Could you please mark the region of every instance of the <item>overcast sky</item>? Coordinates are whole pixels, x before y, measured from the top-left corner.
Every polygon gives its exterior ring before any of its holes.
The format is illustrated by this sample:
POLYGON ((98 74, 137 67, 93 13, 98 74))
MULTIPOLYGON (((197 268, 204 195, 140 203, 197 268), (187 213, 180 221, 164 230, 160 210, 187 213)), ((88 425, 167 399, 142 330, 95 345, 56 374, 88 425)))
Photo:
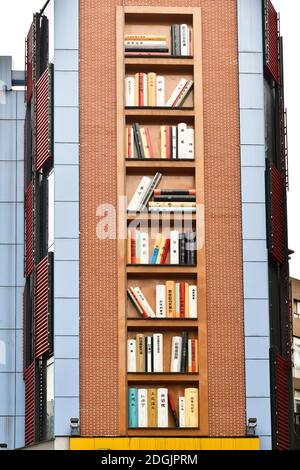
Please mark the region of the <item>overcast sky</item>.
MULTIPOLYGON (((285 103, 288 110, 289 167, 290 190, 288 197, 289 221, 289 247, 297 252, 292 257, 290 265, 290 275, 300 278, 300 217, 299 213, 300 199, 300 165, 297 139, 299 134, 298 128, 300 103, 299 78, 299 32, 300 0, 272 0, 275 8, 280 12, 281 20, 281 33, 284 38, 285 91, 285 103)), ((46 0, 13 0, 7 1, 1 0, 0 19, 0 55, 13 55, 15 69, 24 69, 24 39, 31 23, 33 11, 40 11, 46 0)))

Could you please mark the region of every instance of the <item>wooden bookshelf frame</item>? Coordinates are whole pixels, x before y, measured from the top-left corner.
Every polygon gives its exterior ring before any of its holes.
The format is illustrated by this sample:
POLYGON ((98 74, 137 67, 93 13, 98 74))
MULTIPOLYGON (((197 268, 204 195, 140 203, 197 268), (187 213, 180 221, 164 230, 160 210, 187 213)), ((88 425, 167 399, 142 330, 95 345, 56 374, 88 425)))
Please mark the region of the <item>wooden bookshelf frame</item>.
MULTIPOLYGON (((198 242, 203 242, 197 252, 197 266, 190 266, 151 265, 147 266, 126 266, 126 240, 122 239, 125 229, 126 222, 118 219, 118 328, 119 350, 119 395, 120 399, 119 432, 122 436, 204 436, 209 435, 208 424, 208 385, 207 362, 207 323, 206 300, 206 266, 204 213, 205 201, 201 200, 201 210, 190 216, 195 222, 198 242), (186 329, 197 329, 199 349, 199 374, 127 374, 126 358, 127 350, 127 331, 145 331, 153 329, 163 332, 174 329, 186 329), (199 429, 171 427, 167 429, 154 428, 127 429, 127 406, 128 384, 133 384, 160 386, 176 384, 181 387, 186 382, 186 386, 197 386, 199 390, 199 429), (198 289, 198 318, 194 320, 165 319, 149 320, 127 318, 127 277, 160 276, 184 275, 195 276, 198 289)), ((202 44, 201 8, 184 7, 128 7, 118 6, 116 18, 117 44, 116 56, 117 78, 116 100, 117 122, 117 142, 118 196, 126 195, 126 177, 129 171, 144 171, 161 169, 163 174, 168 174, 169 169, 174 173, 179 175, 194 174, 196 188, 201 188, 201 193, 204 194, 204 157, 203 122, 202 44), (165 160, 132 161, 124 159, 124 146, 126 119, 146 119, 151 113, 151 122, 165 118, 193 119, 195 131, 195 161, 165 160), (159 67, 160 72, 177 69, 192 68, 194 79, 194 108, 137 108, 125 109, 124 90, 125 67, 138 68, 144 65, 147 69, 151 65, 159 67), (187 16, 192 17, 194 44, 193 57, 125 57, 123 45, 126 17, 136 18, 137 22, 142 21, 148 15, 148 19, 184 23, 187 16)), ((117 214, 123 214, 120 206, 117 214)), ((132 220, 130 214, 127 220, 132 220)))

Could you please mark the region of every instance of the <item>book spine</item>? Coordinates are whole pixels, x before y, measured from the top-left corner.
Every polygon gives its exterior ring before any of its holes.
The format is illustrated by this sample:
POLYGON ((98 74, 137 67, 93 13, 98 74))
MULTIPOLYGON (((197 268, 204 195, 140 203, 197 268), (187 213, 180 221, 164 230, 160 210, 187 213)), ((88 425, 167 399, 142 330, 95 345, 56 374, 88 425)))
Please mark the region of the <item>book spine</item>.
POLYGON ((181 24, 180 27, 180 50, 181 56, 188 56, 189 54, 189 50, 188 52, 189 46, 188 48, 189 42, 188 26, 185 24, 181 24))
POLYGON ((160 285, 156 285, 156 317, 159 318, 165 318, 166 316, 166 286, 161 284, 160 285))
POLYGON ((136 264, 140 264, 141 263, 140 258, 140 246, 141 248, 140 241, 140 231, 137 230, 136 233, 136 264))
POLYGON ((170 159, 176 158, 174 157, 173 156, 173 126, 169 126, 170 130, 170 140, 169 138, 170 142, 170 159))
POLYGON ((184 282, 180 282, 180 318, 185 318, 185 284, 184 282))
POLYGON ((170 391, 168 391, 168 401, 170 410, 174 421, 175 427, 179 427, 179 422, 178 417, 177 415, 175 406, 173 397, 170 391))
POLYGON ((129 154, 129 158, 135 158, 135 154, 134 149, 135 145, 134 138, 134 130, 132 126, 129 129, 129 134, 128 138, 130 145, 129 154))
POLYGON ((178 265, 179 263, 179 232, 177 231, 171 231, 170 236, 170 264, 178 265))
POLYGON ((195 372, 198 372, 199 370, 199 364, 198 347, 198 340, 196 339, 194 340, 192 341, 194 341, 195 355, 195 372))
POLYGON ((159 249, 158 255, 156 260, 156 264, 161 264, 162 254, 163 256, 164 247, 166 239, 163 235, 161 238, 159 249))
POLYGON ((194 159, 194 129, 190 128, 187 129, 186 138, 186 158, 189 159, 194 159))
POLYGON ((188 341, 188 372, 191 373, 193 372, 192 355, 192 341, 190 338, 188 341))
POLYGON ((169 201, 163 202, 158 202, 152 201, 149 203, 149 207, 190 207, 196 207, 196 203, 194 202, 178 202, 180 201, 173 202, 175 201, 167 202, 169 201))
POLYGON ((180 81, 173 92, 170 97, 167 101, 166 103, 166 107, 173 107, 175 102, 176 102, 180 95, 181 95, 182 91, 188 82, 187 80, 183 78, 180 81))
POLYGON ((184 233, 180 233, 179 236, 179 263, 180 265, 184 265, 186 264, 185 259, 185 235, 184 233))
POLYGON ((131 289, 127 289, 127 292, 128 296, 136 308, 139 314, 144 318, 148 318, 148 316, 145 311, 144 311, 142 307, 138 302, 132 290, 131 289))
POLYGON ((196 263, 196 233, 194 232, 187 232, 185 235, 185 246, 186 260, 186 264, 191 265, 197 264, 196 263))
POLYGON ((125 39, 124 44, 126 47, 128 46, 144 47, 164 47, 165 49, 166 45, 166 41, 146 40, 126 40, 125 39))
POLYGON ((128 229, 127 232, 127 263, 129 266, 132 262, 131 253, 131 229, 128 229))
POLYGON ((162 174, 158 172, 157 172, 154 177, 151 181, 149 187, 146 191, 144 197, 143 197, 140 210, 145 210, 148 203, 153 194, 153 192, 156 188, 160 181, 162 177, 162 174))
POLYGON ((137 361, 136 354, 136 340, 134 339, 128 339, 127 342, 127 369, 128 373, 135 373, 136 371, 136 365, 137 361))
POLYGON ((150 132, 148 128, 145 128, 145 131, 147 144, 149 151, 149 158, 154 158, 153 148, 151 139, 150 132))
POLYGON ((160 129, 161 129, 161 157, 162 159, 166 159, 167 157, 167 144, 166 137, 167 133, 166 126, 162 125, 160 129))
POLYGON ((148 389, 148 427, 153 428, 157 427, 158 420, 157 411, 157 389, 148 389))
POLYGON ((137 388, 128 388, 128 427, 131 428, 137 428, 138 426, 138 392, 137 388))
POLYGON ((162 76, 157 76, 157 89, 156 93, 157 101, 157 106, 160 107, 164 107, 165 105, 165 78, 162 76))
POLYGON ((174 27, 175 27, 175 31, 174 36, 175 34, 175 39, 174 50, 175 56, 180 56, 180 26, 179 24, 175 24, 174 27))
POLYGON ((124 41, 166 41, 166 35, 136 35, 128 34, 124 36, 124 41))
POLYGON ((158 196, 154 196, 154 202, 159 202, 157 203, 164 202, 191 202, 195 203, 196 201, 196 196, 184 195, 156 195, 158 196))
POLYGON ((138 427, 143 428, 147 428, 148 426, 148 396, 147 389, 138 389, 138 427))
POLYGON ((148 78, 147 74, 143 73, 143 92, 144 90, 143 99, 143 106, 146 107, 148 106, 148 78))
POLYGON ((181 428, 185 428, 185 397, 179 397, 179 427, 181 428))
POLYGON ((137 107, 139 106, 139 73, 136 73, 134 77, 134 106, 137 107))
POLYGON ((157 373, 158 372, 163 372, 163 335, 159 333, 153 335, 153 372, 157 373))
POLYGON ((155 213, 196 213, 196 207, 181 207, 174 206, 170 207, 150 207, 148 212, 155 213))
POLYGON ((168 428, 168 389, 166 388, 159 388, 157 391, 158 411, 158 427, 161 428, 168 428))
POLYGON ((137 358, 136 365, 136 371, 139 372, 143 373, 146 371, 145 366, 146 361, 144 360, 146 359, 145 354, 145 338, 144 334, 137 334, 136 337, 136 360, 137 358))
POLYGON ((197 319, 197 287, 196 285, 193 285, 189 286, 189 318, 197 319))
POLYGON ((148 76, 148 106, 155 107, 156 105, 157 100, 156 95, 156 73, 149 73, 148 76))
POLYGON ((175 44, 175 26, 173 23, 171 26, 171 54, 174 55, 175 55, 175 46, 174 48, 175 44))
POLYGON ((178 107, 177 105, 181 100, 182 96, 185 96, 186 92, 186 91, 189 87, 191 82, 189 79, 185 84, 183 88, 181 89, 179 94, 177 96, 173 104, 173 107, 178 107))
POLYGON ((128 107, 132 106, 131 107, 135 106, 135 81, 133 77, 126 77, 125 82, 125 105, 128 107))
POLYGON ((153 370, 153 361, 152 342, 152 336, 147 336, 146 339, 146 369, 147 373, 151 373, 153 370))
POLYGON ((180 94, 174 105, 174 107, 180 107, 183 103, 192 89, 194 84, 192 80, 190 80, 184 89, 180 94))
POLYGON ((193 56, 193 29, 191 28, 189 28, 189 56, 193 56))
POLYGON ((194 373, 198 371, 197 364, 197 353, 198 355, 197 346, 197 340, 193 339, 192 341, 191 339, 191 372, 195 372, 194 373))
POLYGON ((140 235, 140 245, 141 249, 140 254, 140 263, 143 264, 149 264, 149 237, 148 233, 144 232, 141 232, 140 235))
POLYGON ((128 211, 130 211, 135 212, 140 210, 142 205, 142 202, 145 196, 149 190, 151 185, 152 181, 151 179, 147 177, 143 177, 140 182, 128 206, 128 211))
POLYGON ((181 365, 182 345, 182 338, 179 336, 176 336, 172 337, 171 355, 171 359, 170 372, 173 373, 180 373, 181 371, 181 365))
POLYGON ((162 46, 152 46, 148 45, 140 46, 132 45, 129 45, 125 46, 125 52, 141 52, 139 51, 149 52, 168 53, 169 51, 168 47, 162 46))
POLYGON ((166 284, 166 315, 168 318, 172 318, 174 313, 175 307, 175 294, 174 289, 175 291, 175 285, 174 281, 167 281, 166 284))
POLYGON ((185 373, 187 372, 187 368, 188 350, 188 334, 185 330, 183 333, 182 331, 182 347, 181 366, 181 373, 185 373))
POLYGON ((147 159, 151 158, 150 157, 149 149, 147 141, 146 132, 145 128, 140 128, 141 138, 144 155, 145 158, 147 159))
POLYGON ((185 283, 185 318, 189 318, 189 284, 187 283, 185 283))
POLYGON ((178 124, 178 158, 181 159, 185 159, 186 157, 186 146, 187 140, 186 136, 187 130, 187 124, 185 123, 182 123, 178 124))
POLYGON ((185 389, 185 396, 186 418, 186 427, 193 428, 197 428, 198 426, 198 389, 194 388, 189 388, 185 389))
POLYGON ((140 288, 136 287, 133 290, 133 291, 140 304, 146 312, 149 318, 150 317, 155 318, 155 314, 152 309, 148 302, 144 296, 140 288))
POLYGON ((168 255, 169 254, 170 244, 170 239, 168 238, 166 238, 164 244, 162 254, 160 260, 160 264, 166 264, 168 255))
POLYGON ((141 159, 143 158, 142 147, 139 124, 136 123, 134 124, 133 124, 134 142, 138 158, 141 159))
POLYGON ((139 107, 143 107, 144 105, 144 75, 143 73, 139 73, 139 107))
POLYGON ((150 264, 156 264, 157 259, 159 252, 160 245, 162 236, 159 232, 156 237, 155 243, 154 246, 152 255, 150 260, 150 264))
POLYGON ((178 158, 177 153, 177 126, 172 126, 172 157, 173 159, 177 159, 178 158))
POLYGON ((180 318, 180 283, 176 283, 175 286, 175 316, 176 318, 180 318))
POLYGON ((136 228, 131 231, 131 236, 130 240, 131 240, 130 248, 131 260, 131 264, 137 264, 137 254, 136 252, 137 248, 136 244, 137 234, 136 228))
POLYGON ((184 196, 184 195, 188 196, 188 195, 192 196, 196 196, 196 190, 194 189, 185 190, 173 189, 155 189, 154 192, 154 196, 160 196, 167 195, 165 196, 172 195, 180 195, 184 196))

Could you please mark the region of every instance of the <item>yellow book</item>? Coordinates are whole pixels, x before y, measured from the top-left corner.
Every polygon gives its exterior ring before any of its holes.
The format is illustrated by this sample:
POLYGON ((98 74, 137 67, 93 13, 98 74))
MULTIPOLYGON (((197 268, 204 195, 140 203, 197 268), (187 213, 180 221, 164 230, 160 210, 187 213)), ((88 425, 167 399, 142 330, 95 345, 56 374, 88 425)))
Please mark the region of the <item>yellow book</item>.
POLYGON ((161 263, 161 259, 163 255, 165 242, 166 242, 166 237, 162 236, 161 239, 159 250, 156 262, 156 264, 160 264, 161 263))
POLYGON ((189 316, 189 284, 187 283, 185 283, 185 318, 188 318, 189 316))
POLYGON ((148 106, 155 106, 157 105, 156 88, 156 73, 148 73, 148 106))
POLYGON ((167 281, 166 284, 166 316, 171 318, 176 316, 175 296, 175 282, 173 281, 167 281))
POLYGON ((124 36, 124 40, 127 41, 166 41, 167 39, 166 35, 147 35, 139 34, 141 35, 127 34, 124 36))
POLYGON ((167 147, 166 138, 166 126, 161 126, 161 158, 166 159, 166 151, 167 147))
POLYGON ((185 391, 185 426, 188 428, 197 428, 198 426, 198 416, 199 412, 198 407, 198 389, 194 388, 186 388, 185 391))
POLYGON ((136 73, 135 76, 134 97, 134 106, 139 106, 139 73, 136 73))
POLYGON ((128 229, 127 236, 127 264, 131 264, 131 231, 132 230, 128 229))
POLYGON ((145 348, 145 338, 144 334, 137 334, 136 337, 136 371, 139 372, 145 372, 146 368, 145 367, 145 361, 146 357, 145 348))
POLYGON ((158 416, 157 412, 158 408, 157 399, 157 389, 148 389, 148 427, 153 428, 158 426, 158 416))
POLYGON ((149 146, 148 146, 146 134, 145 128, 140 128, 140 132, 142 141, 142 146, 143 146, 145 158, 150 158, 149 146))

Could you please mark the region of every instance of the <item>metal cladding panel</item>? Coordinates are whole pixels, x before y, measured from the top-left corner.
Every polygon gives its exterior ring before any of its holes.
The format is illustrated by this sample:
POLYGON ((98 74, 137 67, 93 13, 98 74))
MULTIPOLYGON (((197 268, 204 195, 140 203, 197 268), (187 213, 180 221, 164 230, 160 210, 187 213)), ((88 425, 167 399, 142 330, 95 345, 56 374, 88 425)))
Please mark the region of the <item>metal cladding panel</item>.
POLYGON ((267 0, 265 9, 266 23, 265 27, 266 41, 266 67, 267 71, 271 76, 276 83, 280 82, 279 81, 279 45, 278 41, 279 37, 278 30, 278 17, 277 13, 270 0, 267 0))
POLYGON ((35 363, 33 363, 25 370, 25 445, 27 446, 33 444, 35 441, 35 363))
POLYGON ((26 346, 27 348, 26 341, 26 332, 27 328, 26 311, 26 285, 23 291, 23 370, 24 378, 25 380, 26 366, 26 346))
POLYGON ((288 369, 287 360, 277 353, 275 356, 275 370, 276 410, 276 448, 279 450, 289 450, 289 419, 288 412, 289 414, 288 387, 288 369))
POLYGON ((29 103, 31 100, 33 92, 33 28, 34 28, 33 24, 32 24, 27 37, 26 40, 26 96, 25 94, 27 103, 29 103))
POLYGON ((270 169, 271 177, 271 254, 276 260, 279 264, 283 264, 285 261, 285 237, 284 208, 284 183, 282 173, 281 174, 273 164, 270 169))
POLYGON ((37 82, 35 90, 35 130, 36 134, 35 153, 35 170, 39 171, 49 162, 52 157, 51 153, 51 96, 50 92, 51 82, 51 69, 47 68, 37 82))
POLYGON ((48 317, 49 311, 49 261, 47 256, 36 266, 35 273, 35 309, 34 313, 35 323, 35 358, 40 358, 49 352, 49 341, 48 337, 49 327, 48 317))
POLYGON ((31 182, 26 193, 25 198, 25 221, 26 225, 25 234, 25 271, 26 277, 30 276, 33 270, 34 261, 33 256, 33 186, 31 182))

